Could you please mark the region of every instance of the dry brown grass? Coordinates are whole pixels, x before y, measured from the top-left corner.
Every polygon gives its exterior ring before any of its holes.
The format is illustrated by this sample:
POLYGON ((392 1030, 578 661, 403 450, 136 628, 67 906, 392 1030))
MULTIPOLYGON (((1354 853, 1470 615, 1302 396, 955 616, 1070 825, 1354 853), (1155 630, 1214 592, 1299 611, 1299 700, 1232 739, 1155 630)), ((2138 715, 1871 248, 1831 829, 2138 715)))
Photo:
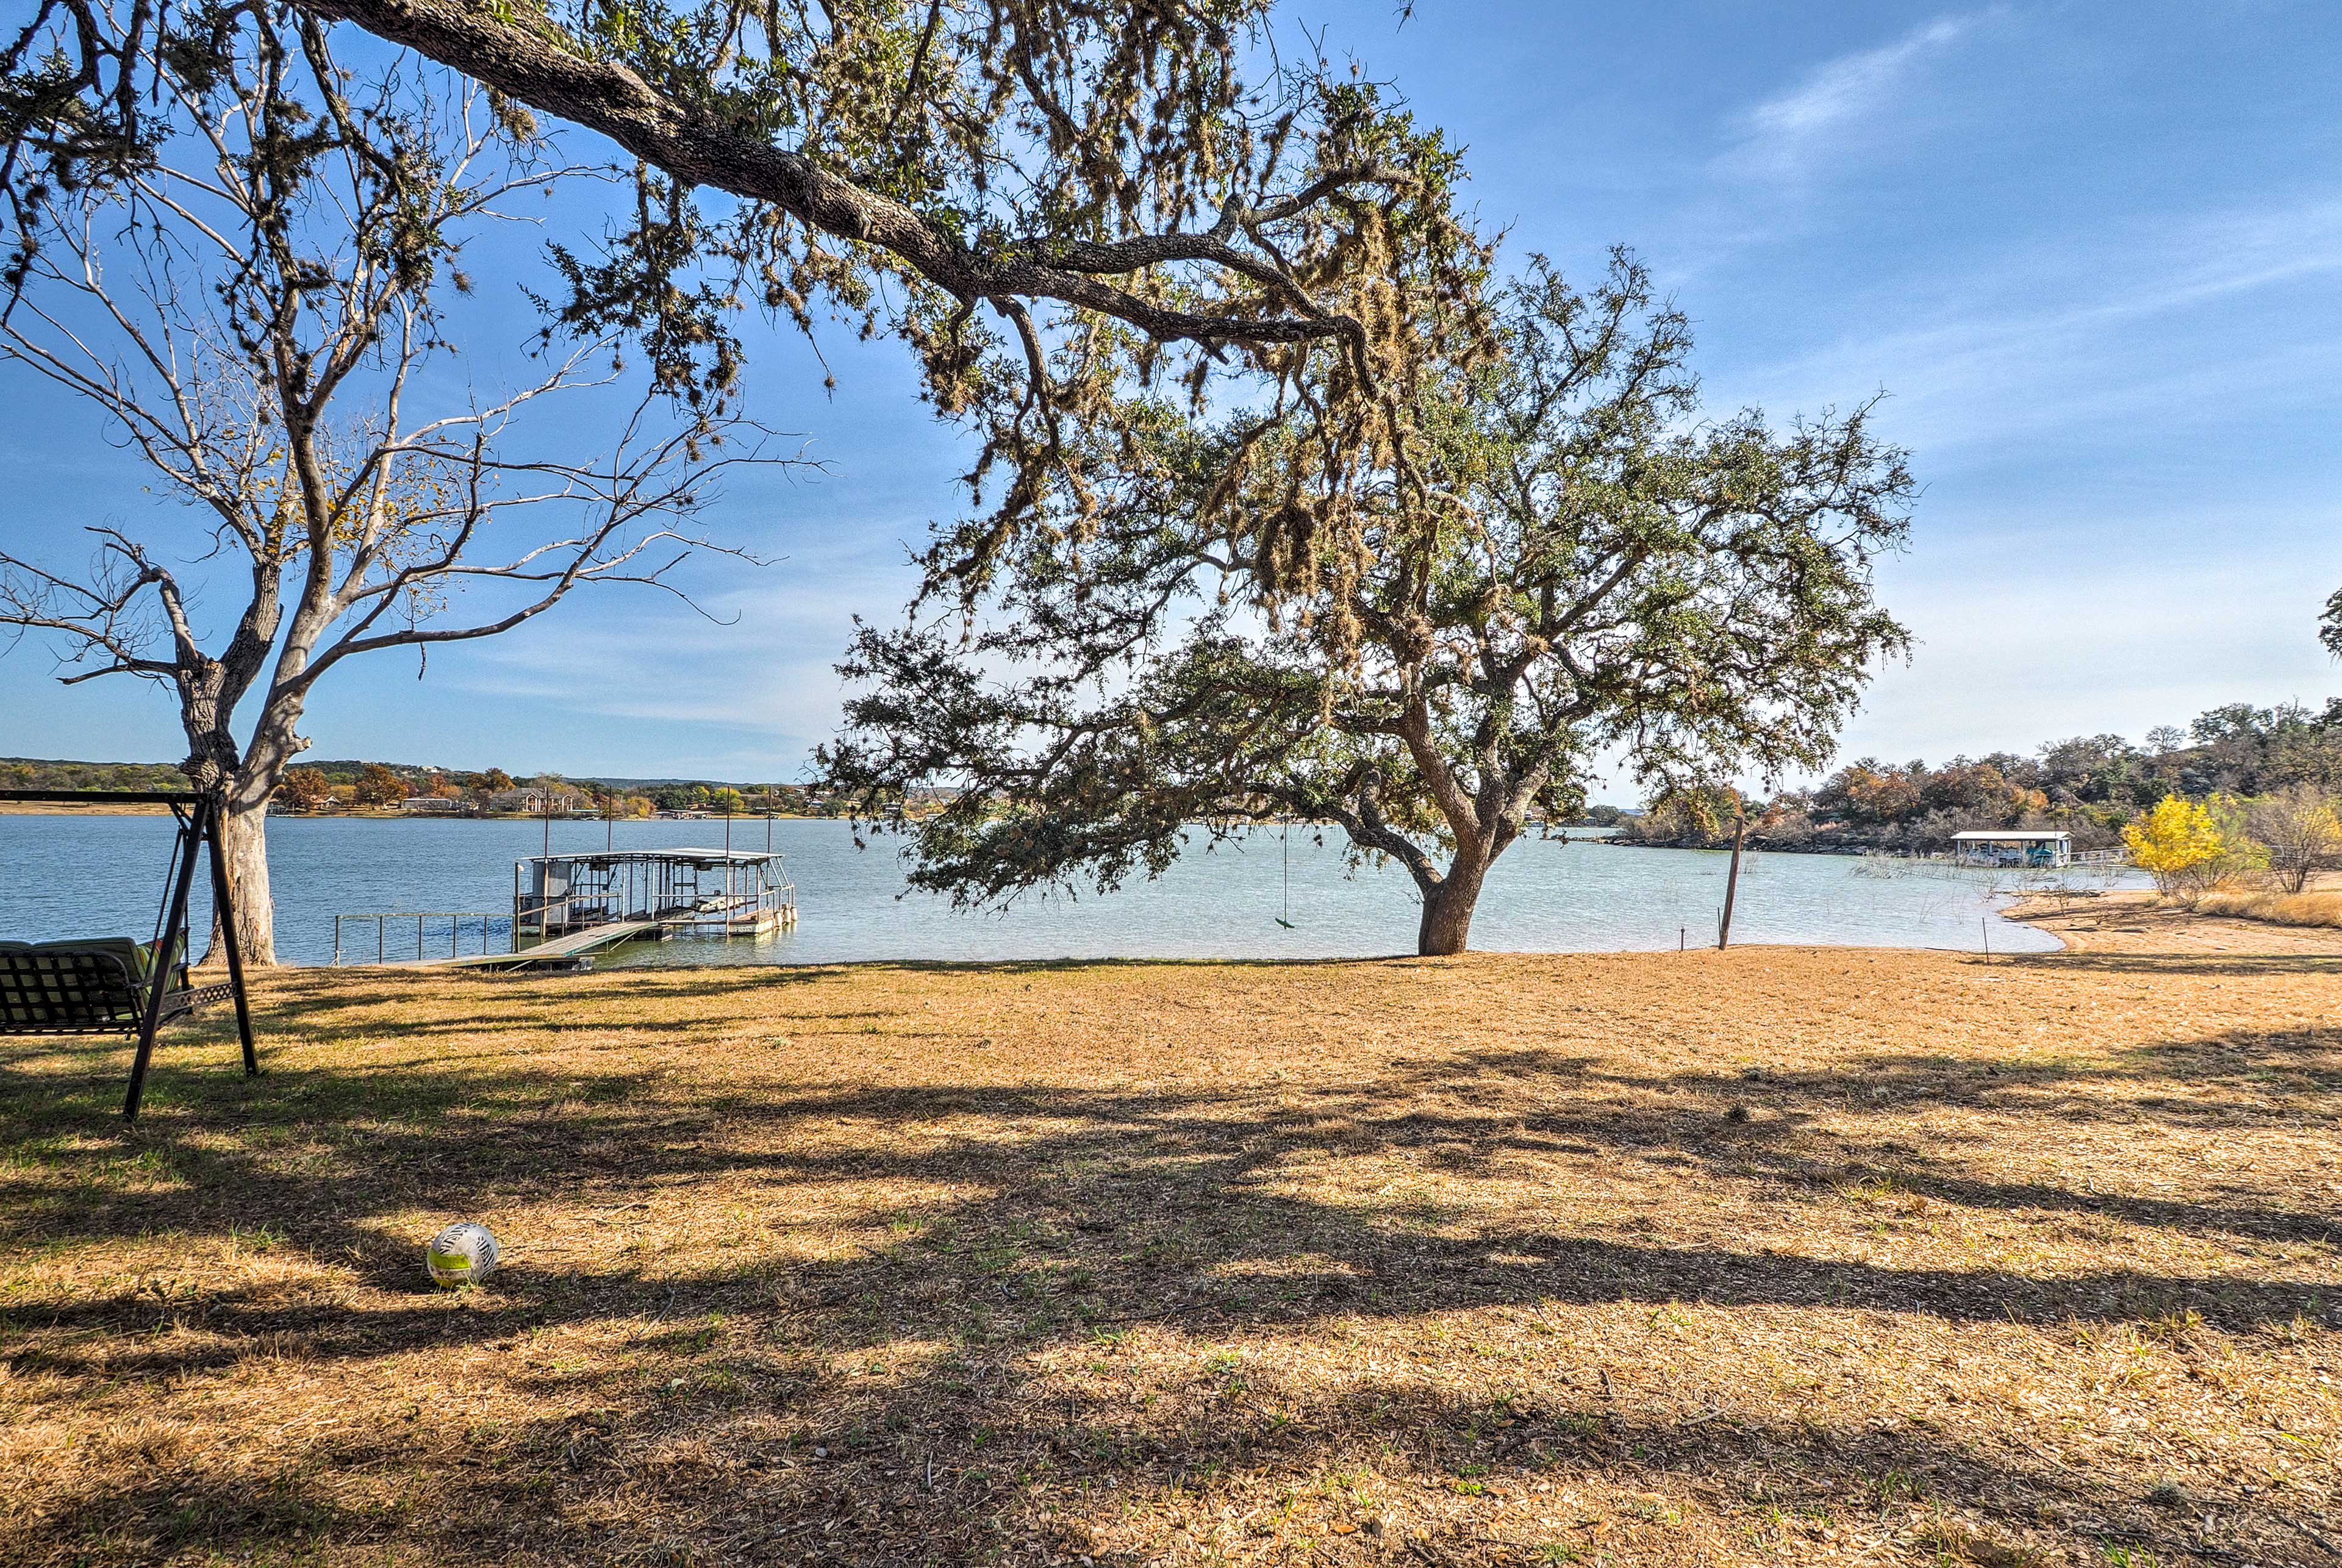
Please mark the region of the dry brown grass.
POLYGON ((2295 894, 2274 891, 2221 890, 2205 894, 2194 901, 2192 907, 2201 914, 2269 922, 2279 924, 2315 927, 2342 927, 2342 893, 2308 891, 2295 894))
POLYGON ((0 1041, 0 1559, 14 1563, 713 1562, 2307 1563, 2336 1562, 2342 1266, 2336 1253, 2342 964, 2329 957, 2088 952, 1992 965, 1953 955, 1751 948, 1718 954, 1274 965, 1095 965, 634 972, 523 981, 311 973, 273 982, 265 999, 269 1075, 247 1086, 216 1024, 173 1039, 138 1132, 108 1124, 124 1055, 112 1048, 0 1041), (449 1296, 422 1283, 420 1243, 459 1215, 492 1223, 511 1263, 486 1288, 449 1296))

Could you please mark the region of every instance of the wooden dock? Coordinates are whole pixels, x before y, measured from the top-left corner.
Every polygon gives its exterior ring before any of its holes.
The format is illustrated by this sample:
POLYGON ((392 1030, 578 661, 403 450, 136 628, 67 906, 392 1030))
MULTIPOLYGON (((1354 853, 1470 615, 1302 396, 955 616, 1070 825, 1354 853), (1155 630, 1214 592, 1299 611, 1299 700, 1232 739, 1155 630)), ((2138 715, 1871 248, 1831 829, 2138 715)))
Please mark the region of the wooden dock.
POLYGON ((662 921, 637 918, 587 926, 515 952, 478 954, 394 962, 390 967, 509 967, 585 956, 604 948, 661 932, 662 921))

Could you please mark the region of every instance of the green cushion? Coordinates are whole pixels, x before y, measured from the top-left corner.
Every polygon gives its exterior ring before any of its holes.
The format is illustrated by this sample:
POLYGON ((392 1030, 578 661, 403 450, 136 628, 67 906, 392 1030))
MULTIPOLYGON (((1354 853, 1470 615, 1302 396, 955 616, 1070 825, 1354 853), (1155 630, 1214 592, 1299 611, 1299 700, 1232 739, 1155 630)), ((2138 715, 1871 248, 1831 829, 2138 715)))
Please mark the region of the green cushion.
POLYGON ((110 954, 121 961, 126 973, 135 984, 150 976, 148 947, 127 937, 101 937, 56 941, 33 944, 31 951, 36 954, 110 954))

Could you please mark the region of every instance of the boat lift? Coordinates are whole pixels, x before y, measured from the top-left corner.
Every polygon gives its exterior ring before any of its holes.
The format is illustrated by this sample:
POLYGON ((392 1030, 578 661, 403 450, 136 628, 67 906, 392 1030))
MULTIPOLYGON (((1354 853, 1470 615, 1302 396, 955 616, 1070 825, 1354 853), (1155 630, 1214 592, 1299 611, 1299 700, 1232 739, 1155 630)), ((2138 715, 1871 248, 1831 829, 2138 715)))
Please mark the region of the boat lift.
POLYGON ((680 936, 759 938, 796 928, 796 887, 787 878, 785 855, 776 852, 686 847, 545 854, 515 862, 511 911, 381 912, 335 914, 334 961, 446 968, 580 967, 590 963, 590 954, 630 942, 680 936), (413 922, 414 958, 405 958, 405 942, 388 943, 413 922))

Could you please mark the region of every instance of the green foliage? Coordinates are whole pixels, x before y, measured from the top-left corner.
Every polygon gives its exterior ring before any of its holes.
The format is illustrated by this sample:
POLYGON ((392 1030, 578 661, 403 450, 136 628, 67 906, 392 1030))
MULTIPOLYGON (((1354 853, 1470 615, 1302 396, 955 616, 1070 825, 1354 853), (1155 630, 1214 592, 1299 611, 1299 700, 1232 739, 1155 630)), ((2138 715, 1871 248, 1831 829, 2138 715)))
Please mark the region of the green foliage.
POLYGON ((1877 655, 1902 647, 1906 634, 1871 598, 1871 562, 1902 539, 1911 482, 1902 454, 1871 437, 1867 411, 1776 430, 1753 412, 1699 421, 1687 324, 1623 252, 1596 287, 1580 293, 1540 262, 1495 303, 1501 330, 1484 344, 1430 285, 1414 295, 1425 345, 1395 442, 1360 454, 1326 448, 1297 388, 1291 403, 1209 424, 1146 400, 1086 435, 1094 504, 1009 546, 994 574, 959 575, 966 535, 946 534, 928 558, 931 589, 956 589, 974 621, 965 637, 916 614, 897 632, 863 628, 840 672, 865 690, 848 704, 846 734, 821 754, 831 781, 870 807, 922 783, 966 782, 969 791, 914 826, 914 884, 986 904, 1036 888, 1158 874, 1179 853, 1186 827, 1296 815, 1338 825, 1357 853, 1397 859, 1424 894, 1426 951, 1459 947, 1483 874, 1534 819, 1564 820, 1581 810, 1590 758, 1617 745, 1646 782, 1685 782, 1820 763, 1877 655))
POLYGON ((1684 840, 1707 841, 1728 835, 1743 806, 1736 791, 1718 784, 1696 783, 1664 788, 1653 796, 1635 828, 1636 835, 1674 842, 1684 840))
MULTIPOLYGON (((2002 751, 1932 766, 1920 760, 1898 765, 1866 756, 1847 764, 1812 790, 1777 796, 1767 811, 1790 840, 1927 850, 1943 849, 1955 831, 1997 827, 2054 827, 2074 832, 2077 844, 2113 845, 2122 827, 2168 794, 2207 802, 2216 797, 2275 798, 2300 790, 2320 798, 2342 792, 2342 701, 2319 713, 2294 705, 2226 704, 2201 714, 2186 732, 2169 725, 2152 732, 2144 746, 2107 734, 2046 743, 2029 756, 2002 751)), ((1636 830, 1645 837, 1674 841, 1663 824, 1644 821, 1636 830)), ((2229 834, 2239 846, 2248 841, 2239 822, 2229 834)), ((2230 861, 2224 869, 2250 869, 2244 862, 2230 861)))
POLYGON ((190 787, 186 775, 172 764, 82 762, 21 758, 0 758, 0 788, 48 792, 111 791, 182 791, 190 787))
MULTIPOLYGON (((743 365, 735 313, 757 306, 811 335, 825 316, 905 341, 918 358, 926 400, 975 433, 978 457, 966 477, 989 525, 972 534, 976 571, 1017 530, 1088 510, 1095 490, 1074 432, 1143 390, 1186 400, 1190 412, 1274 400, 1307 383, 1307 437, 1344 463, 1388 435, 1389 395, 1411 385, 1413 344, 1401 274, 1434 257, 1421 275, 1457 306, 1474 303, 1486 253, 1453 209, 1459 155, 1379 83, 1331 63, 1322 41, 1279 25, 1275 0, 1202 0, 1166 6, 1110 0, 1007 0, 927 5, 863 0, 798 8, 701 0, 569 0, 540 7, 407 6, 383 0, 336 0, 319 8, 496 85, 516 135, 535 133, 525 104, 610 136, 634 156, 634 200, 602 235, 552 245, 560 287, 542 299, 549 332, 630 337, 660 385, 698 407, 730 397, 743 365)), ((83 93, 89 140, 126 147, 145 133, 136 82, 122 94, 83 93)), ((60 26, 62 70, 110 75, 60 26)), ((11 70, 37 90, 28 56, 11 70)))

